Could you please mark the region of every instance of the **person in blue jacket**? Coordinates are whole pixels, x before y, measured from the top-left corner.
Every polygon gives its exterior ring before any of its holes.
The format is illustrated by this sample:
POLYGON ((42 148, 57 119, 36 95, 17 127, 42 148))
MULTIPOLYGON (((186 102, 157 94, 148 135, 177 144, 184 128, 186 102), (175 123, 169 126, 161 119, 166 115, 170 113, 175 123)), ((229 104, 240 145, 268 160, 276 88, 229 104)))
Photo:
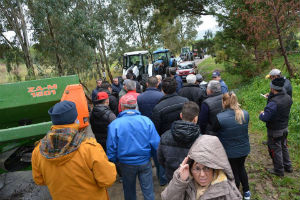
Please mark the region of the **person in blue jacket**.
POLYGON ((107 151, 107 155, 110 161, 115 162, 119 162, 123 180, 123 189, 125 200, 136 200, 136 176, 138 176, 142 192, 145 200, 154 200, 154 195, 152 173, 152 165, 150 160, 151 156, 156 156, 156 152, 160 141, 160 138, 152 121, 147 117, 141 115, 139 111, 135 110, 137 103, 136 98, 132 95, 128 95, 121 99, 121 109, 122 111, 114 121, 108 126, 107 151))
POLYGON ((155 106, 164 95, 161 91, 157 89, 159 82, 158 84, 158 79, 154 76, 150 77, 149 76, 147 83, 146 82, 147 87, 146 91, 140 94, 137 98, 138 107, 141 114, 150 118, 151 120, 152 115, 152 111, 155 106))
POLYGON ((171 67, 169 70, 170 76, 171 77, 175 79, 177 83, 176 93, 177 91, 177 94, 182 87, 183 87, 183 83, 181 77, 176 74, 176 69, 175 67, 171 67))
POLYGON ((217 114, 217 121, 214 127, 214 131, 217 132, 217 136, 220 140, 223 145, 225 150, 234 175, 235 181, 237 188, 239 188, 241 182, 243 187, 244 200, 250 200, 251 194, 249 189, 248 176, 245 167, 245 161, 247 157, 250 152, 250 147, 248 131, 249 115, 247 111, 241 109, 236 95, 232 92, 228 92, 230 93, 223 94, 222 101, 222 106, 224 110, 217 114))
POLYGON ((228 87, 224 81, 222 80, 220 72, 216 70, 216 72, 215 70, 212 74, 212 80, 216 80, 220 82, 221 88, 222 95, 223 94, 228 93, 228 87))

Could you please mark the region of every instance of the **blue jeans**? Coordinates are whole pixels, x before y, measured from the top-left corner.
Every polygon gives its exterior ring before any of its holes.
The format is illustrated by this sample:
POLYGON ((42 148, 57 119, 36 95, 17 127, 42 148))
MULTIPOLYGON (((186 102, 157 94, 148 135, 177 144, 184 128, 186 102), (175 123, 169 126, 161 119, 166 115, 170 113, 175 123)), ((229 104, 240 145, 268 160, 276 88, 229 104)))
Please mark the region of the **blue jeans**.
POLYGON ((162 165, 160 165, 157 159, 157 157, 153 157, 154 162, 156 169, 156 175, 158 178, 160 185, 163 186, 167 184, 168 182, 168 180, 165 174, 165 170, 162 165))
POLYGON ((125 200, 136 200, 136 176, 138 176, 139 181, 140 185, 144 198, 144 200, 154 200, 154 190, 153 186, 152 169, 152 165, 150 161, 148 163, 141 165, 129 165, 121 163, 120 162, 120 167, 122 172, 123 182, 123 188, 125 200))

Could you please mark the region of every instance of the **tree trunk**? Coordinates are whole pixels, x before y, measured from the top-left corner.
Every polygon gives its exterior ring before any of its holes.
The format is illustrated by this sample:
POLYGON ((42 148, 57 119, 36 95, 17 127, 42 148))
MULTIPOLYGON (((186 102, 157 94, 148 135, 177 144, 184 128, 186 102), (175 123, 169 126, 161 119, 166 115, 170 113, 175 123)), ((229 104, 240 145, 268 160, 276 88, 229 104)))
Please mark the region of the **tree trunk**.
POLYGON ((64 75, 63 70, 62 64, 62 60, 58 52, 57 53, 58 46, 54 33, 52 23, 49 15, 47 12, 47 19, 49 30, 50 35, 55 44, 56 51, 55 52, 56 59, 58 72, 59 76, 63 76, 64 75))
POLYGON ((101 71, 99 64, 98 58, 97 57, 96 50, 95 48, 95 52, 96 66, 97 72, 100 78, 103 79, 101 71))
POLYGON ((290 77, 294 77, 293 70, 288 60, 288 58, 285 47, 284 47, 281 31, 279 26, 278 17, 279 16, 275 16, 274 18, 275 22, 277 35, 279 42, 282 56, 284 57, 285 64, 289 73, 290 77))
POLYGON ((35 78, 35 74, 33 65, 32 60, 30 53, 30 47, 27 33, 27 29, 25 19, 25 17, 23 13, 23 9, 19 1, 17 0, 17 4, 19 12, 19 15, 21 23, 21 29, 23 37, 23 40, 22 49, 24 53, 25 61, 28 72, 27 72, 29 77, 31 77, 35 78))
POLYGON ((110 71, 110 67, 108 63, 108 60, 106 54, 104 41, 101 37, 100 42, 100 51, 102 51, 102 55, 104 59, 105 63, 105 67, 111 82, 113 82, 113 78, 111 73, 110 71))

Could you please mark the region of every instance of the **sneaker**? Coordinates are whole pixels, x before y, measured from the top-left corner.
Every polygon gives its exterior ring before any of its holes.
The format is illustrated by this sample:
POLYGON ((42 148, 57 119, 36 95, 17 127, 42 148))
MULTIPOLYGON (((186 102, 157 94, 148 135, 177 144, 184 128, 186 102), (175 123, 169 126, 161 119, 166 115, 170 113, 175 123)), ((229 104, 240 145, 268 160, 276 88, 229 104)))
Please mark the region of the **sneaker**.
POLYGON ((285 176, 283 175, 285 174, 281 173, 276 172, 272 167, 271 169, 267 169, 268 172, 274 175, 281 177, 285 176))
POLYGON ((251 195, 250 191, 248 191, 244 193, 244 200, 250 200, 251 199, 251 195))

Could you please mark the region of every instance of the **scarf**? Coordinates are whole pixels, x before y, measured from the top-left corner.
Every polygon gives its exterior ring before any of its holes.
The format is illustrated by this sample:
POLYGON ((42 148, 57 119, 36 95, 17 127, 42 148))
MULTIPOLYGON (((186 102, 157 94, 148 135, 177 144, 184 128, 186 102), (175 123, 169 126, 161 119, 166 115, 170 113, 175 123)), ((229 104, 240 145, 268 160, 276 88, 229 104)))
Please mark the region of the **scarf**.
POLYGON ((86 136, 85 132, 78 132, 79 124, 75 123, 74 124, 60 125, 53 125, 50 130, 45 137, 41 140, 40 147, 40 151, 42 155, 48 159, 56 158, 73 152, 78 149, 80 145, 84 140, 86 136))

